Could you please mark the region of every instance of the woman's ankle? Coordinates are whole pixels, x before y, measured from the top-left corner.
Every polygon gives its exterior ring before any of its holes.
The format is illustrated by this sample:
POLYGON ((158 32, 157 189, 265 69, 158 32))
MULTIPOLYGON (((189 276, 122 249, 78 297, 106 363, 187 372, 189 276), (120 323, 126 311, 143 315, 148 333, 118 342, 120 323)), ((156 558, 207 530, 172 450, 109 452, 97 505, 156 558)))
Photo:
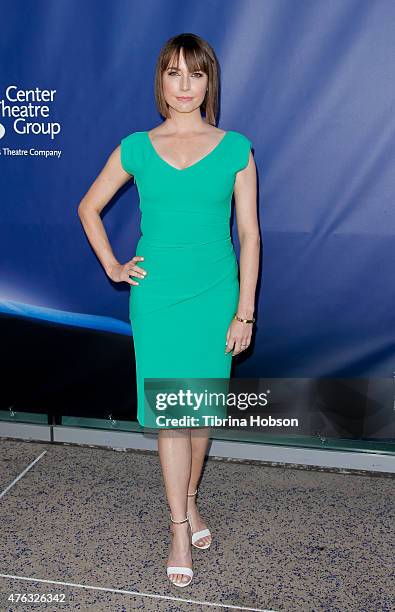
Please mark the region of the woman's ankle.
POLYGON ((172 534, 180 534, 185 533, 188 531, 189 527, 189 523, 190 522, 186 521, 182 523, 175 523, 171 522, 170 525, 170 530, 172 534))

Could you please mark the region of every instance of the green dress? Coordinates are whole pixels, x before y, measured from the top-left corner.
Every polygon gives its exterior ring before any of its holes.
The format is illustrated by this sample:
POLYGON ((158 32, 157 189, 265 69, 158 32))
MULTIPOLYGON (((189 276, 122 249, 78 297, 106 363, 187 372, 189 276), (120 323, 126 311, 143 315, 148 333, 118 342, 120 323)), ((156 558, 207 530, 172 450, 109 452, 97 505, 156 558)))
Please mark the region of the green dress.
MULTIPOLYGON (((230 379, 232 352, 225 354, 226 332, 237 309, 239 294, 238 265, 230 234, 230 220, 232 196, 236 174, 247 166, 252 142, 237 131, 227 131, 218 144, 203 158, 184 169, 178 169, 165 161, 155 149, 147 131, 137 131, 121 139, 120 155, 122 167, 134 177, 139 194, 141 215, 141 232, 135 255, 145 257, 137 264, 147 271, 146 278, 130 277, 140 285, 130 285, 129 316, 131 324, 135 354, 138 404, 137 417, 141 426, 156 429, 164 428, 163 417, 159 425, 156 417, 188 415, 196 417, 201 414, 197 408, 185 407, 183 402, 172 402, 172 407, 151 401, 157 391, 174 391, 173 379, 205 379, 208 384, 199 386, 199 390, 207 389, 211 379, 230 379), (149 379, 161 379, 159 387, 149 379)), ((206 426, 212 423, 194 421, 190 426, 206 426)), ((165 427, 175 427, 173 422, 165 427)))

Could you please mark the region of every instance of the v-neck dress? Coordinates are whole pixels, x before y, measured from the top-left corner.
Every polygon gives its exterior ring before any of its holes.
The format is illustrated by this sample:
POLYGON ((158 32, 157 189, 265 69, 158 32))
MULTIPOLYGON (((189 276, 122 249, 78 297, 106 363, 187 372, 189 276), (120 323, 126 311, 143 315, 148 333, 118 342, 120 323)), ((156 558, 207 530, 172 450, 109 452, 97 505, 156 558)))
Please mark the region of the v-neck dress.
MULTIPOLYGON (((148 272, 144 278, 130 277, 140 285, 130 285, 129 313, 135 353, 137 390, 137 420, 144 427, 163 430, 163 418, 158 425, 157 417, 170 414, 147 401, 143 379, 225 379, 230 377, 232 352, 225 354, 226 332, 237 310, 239 294, 238 265, 230 234, 231 204, 236 174, 247 166, 252 143, 247 137, 237 131, 227 131, 216 146, 200 160, 183 169, 179 169, 165 161, 155 149, 147 131, 136 131, 121 139, 120 154, 122 167, 134 177, 139 196, 141 216, 140 235, 135 254, 145 258, 136 263, 148 272)), ((197 413, 188 407, 181 414, 197 413)), ((201 422, 199 427, 210 424, 201 422)))

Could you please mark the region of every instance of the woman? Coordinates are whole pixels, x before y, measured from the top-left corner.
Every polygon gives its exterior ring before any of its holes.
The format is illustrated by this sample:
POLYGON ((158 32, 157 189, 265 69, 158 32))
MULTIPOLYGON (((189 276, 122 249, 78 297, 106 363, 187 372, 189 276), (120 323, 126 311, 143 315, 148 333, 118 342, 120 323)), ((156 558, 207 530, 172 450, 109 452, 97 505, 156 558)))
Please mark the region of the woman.
POLYGON ((172 583, 182 588, 193 580, 191 544, 200 549, 210 548, 212 536, 196 505, 196 494, 209 439, 210 428, 199 426, 183 427, 158 425, 158 412, 146 401, 144 381, 148 379, 229 378, 232 357, 245 350, 251 341, 260 244, 256 205, 256 170, 249 139, 235 131, 224 131, 215 127, 218 106, 219 66, 214 52, 208 43, 194 34, 181 34, 170 39, 161 50, 156 67, 155 95, 159 111, 166 118, 161 125, 149 131, 139 131, 126 136, 112 153, 105 166, 80 203, 79 215, 89 240, 109 277, 115 282, 130 283, 130 315, 136 359, 138 402, 138 420, 141 425, 158 429, 158 449, 170 511, 172 542, 167 564, 167 574, 172 583), (124 264, 119 263, 113 254, 99 213, 131 175, 135 178, 140 198, 142 236, 139 240, 135 256, 124 264), (238 267, 229 231, 230 206, 233 192, 235 196, 240 252, 240 287, 238 280, 238 267))

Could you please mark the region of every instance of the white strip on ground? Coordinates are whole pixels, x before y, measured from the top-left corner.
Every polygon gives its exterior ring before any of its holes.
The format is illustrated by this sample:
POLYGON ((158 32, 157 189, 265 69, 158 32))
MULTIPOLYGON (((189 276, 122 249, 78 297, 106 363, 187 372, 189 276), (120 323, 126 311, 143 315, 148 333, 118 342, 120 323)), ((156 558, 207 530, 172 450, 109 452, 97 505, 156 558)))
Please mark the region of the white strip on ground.
POLYGON ((227 608, 239 610, 245 610, 255 612, 277 612, 274 610, 269 610, 257 608, 239 606, 228 604, 224 604, 205 601, 168 596, 149 593, 140 592, 111 588, 67 582, 26 577, 22 576, 3 574, 0 573, 0 577, 12 579, 23 580, 34 582, 38 582, 56 585, 60 585, 87 589, 115 593, 160 599, 188 603, 192 603, 214 607, 227 608))
POLYGON ((24 469, 22 473, 0 493, 0 498, 2 498, 13 485, 20 479, 33 467, 35 463, 41 459, 47 452, 45 449, 29 466, 28 466, 24 469))

